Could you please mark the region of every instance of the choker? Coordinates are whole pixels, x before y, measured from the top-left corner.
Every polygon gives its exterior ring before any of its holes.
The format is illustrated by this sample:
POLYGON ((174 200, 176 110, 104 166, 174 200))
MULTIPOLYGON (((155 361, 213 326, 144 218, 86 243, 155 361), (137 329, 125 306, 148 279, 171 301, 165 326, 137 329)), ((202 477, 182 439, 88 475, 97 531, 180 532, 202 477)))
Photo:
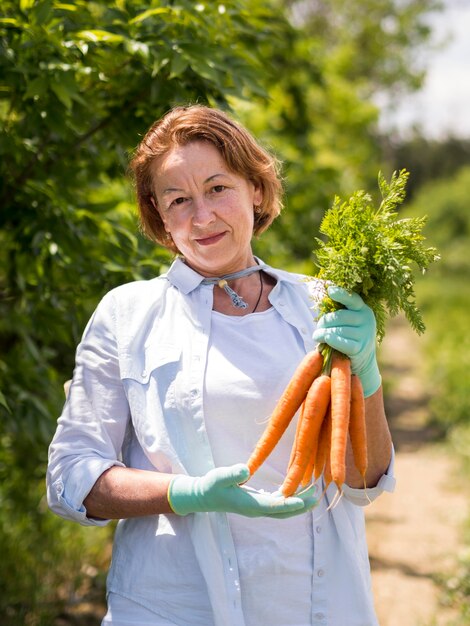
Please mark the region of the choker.
POLYGON ((212 277, 206 278, 201 281, 201 284, 208 285, 216 285, 223 289, 227 293, 231 300, 234 307, 244 309, 248 307, 248 304, 228 285, 228 281, 244 277, 263 270, 265 266, 263 265, 257 265, 234 273, 218 277, 212 277))

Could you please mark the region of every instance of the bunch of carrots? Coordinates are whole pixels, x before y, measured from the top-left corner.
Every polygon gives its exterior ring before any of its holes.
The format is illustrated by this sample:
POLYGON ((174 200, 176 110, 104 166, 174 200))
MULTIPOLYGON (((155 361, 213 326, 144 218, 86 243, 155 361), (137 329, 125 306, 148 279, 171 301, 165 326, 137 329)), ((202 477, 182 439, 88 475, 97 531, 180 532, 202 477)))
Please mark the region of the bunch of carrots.
POLYGON ((264 432, 247 462, 251 475, 259 468, 276 446, 296 413, 300 409, 293 446, 285 478, 280 491, 287 497, 295 493, 299 487, 305 488, 324 474, 325 488, 333 481, 341 492, 346 477, 346 452, 349 437, 351 442, 355 465, 365 481, 367 466, 367 451, 364 395, 359 377, 351 373, 350 358, 334 350, 328 349, 321 351, 317 348, 308 353, 300 363, 276 405, 264 432))
MULTIPOLYGON (((371 196, 363 191, 355 192, 346 202, 337 197, 324 216, 320 228, 323 239, 317 238, 316 263, 319 269, 317 278, 358 294, 373 311, 377 321, 377 338, 379 343, 384 336, 387 313, 393 316, 402 311, 414 329, 419 333, 424 332, 425 327, 419 310, 415 303, 413 265, 423 273, 431 263, 439 259, 436 249, 425 245, 422 231, 426 218, 400 218, 396 208, 404 201, 408 172, 404 169, 393 174, 388 183, 379 171, 378 181, 382 199, 377 208, 371 196)), ((282 491, 285 496, 293 495, 300 486, 304 488, 323 474, 327 485, 333 481, 341 492, 346 473, 346 453, 349 439, 351 443, 355 464, 366 485, 367 456, 364 397, 360 379, 352 373, 349 358, 323 344, 305 356, 279 400, 261 437, 248 461, 251 475, 256 471, 275 447, 296 413, 300 409, 295 439, 282 491)), ((319 315, 335 310, 337 304, 324 297, 318 308, 319 315)))

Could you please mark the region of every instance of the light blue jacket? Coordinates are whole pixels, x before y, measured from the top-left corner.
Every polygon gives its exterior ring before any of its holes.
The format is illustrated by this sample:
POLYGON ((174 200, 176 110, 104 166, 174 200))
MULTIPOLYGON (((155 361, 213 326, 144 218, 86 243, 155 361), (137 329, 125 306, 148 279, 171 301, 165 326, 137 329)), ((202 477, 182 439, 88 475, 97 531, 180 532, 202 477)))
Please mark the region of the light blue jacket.
MULTIPOLYGON (((202 475, 215 466, 205 428, 202 398, 213 302, 213 285, 201 285, 202 277, 177 259, 166 274, 152 280, 129 283, 111 291, 103 298, 87 326, 77 352, 72 385, 49 452, 47 486, 49 507, 60 516, 88 526, 108 523, 87 518, 83 501, 100 475, 113 464, 165 472, 202 475)), ((245 626, 241 605, 236 554, 226 515, 213 513, 178 516, 152 516, 120 521, 117 528, 107 588, 128 597, 179 624, 210 626, 203 615, 180 615, 180 605, 195 601, 182 593, 176 599, 165 591, 165 581, 178 576, 177 543, 171 544, 170 537, 192 544, 208 593, 214 626, 245 626)), ((367 491, 346 487, 338 505, 327 513, 326 508, 335 493, 335 486, 311 515, 314 538, 314 566, 312 623, 318 626, 372 626, 377 624, 370 588, 370 574, 362 508, 385 490, 394 491, 393 462, 376 487, 367 491)), ((270 302, 285 320, 299 331, 307 352, 315 347, 312 335, 315 324, 310 282, 297 275, 265 267, 278 282, 270 294, 270 302)))

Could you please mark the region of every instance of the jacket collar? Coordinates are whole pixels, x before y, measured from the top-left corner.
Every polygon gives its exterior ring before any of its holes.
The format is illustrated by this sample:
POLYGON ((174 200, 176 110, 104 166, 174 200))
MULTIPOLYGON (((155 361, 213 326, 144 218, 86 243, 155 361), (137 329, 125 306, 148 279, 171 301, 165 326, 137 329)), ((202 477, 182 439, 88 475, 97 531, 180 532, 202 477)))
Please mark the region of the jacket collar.
MULTIPOLYGON (((180 290, 183 294, 188 294, 199 286, 205 278, 199 274, 185 263, 182 257, 177 257, 173 262, 169 269, 163 276, 168 279, 170 283, 180 290)), ((273 268, 265 263, 260 259, 255 257, 258 262, 264 266, 264 270, 278 281, 294 283, 298 283, 300 275, 273 268)))

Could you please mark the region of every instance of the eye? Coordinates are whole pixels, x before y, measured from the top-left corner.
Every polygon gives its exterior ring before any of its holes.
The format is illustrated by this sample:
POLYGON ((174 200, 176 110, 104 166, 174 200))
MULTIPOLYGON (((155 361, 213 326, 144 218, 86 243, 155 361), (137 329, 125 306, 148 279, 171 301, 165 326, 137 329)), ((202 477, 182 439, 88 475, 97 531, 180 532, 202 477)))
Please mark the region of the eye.
POLYGON ((183 197, 178 197, 174 199, 173 199, 169 205, 169 209, 170 208, 174 206, 180 205, 187 201, 187 198, 183 197))
POLYGON ((217 185, 211 188, 214 193, 220 193, 222 192, 227 188, 223 185, 217 185))

